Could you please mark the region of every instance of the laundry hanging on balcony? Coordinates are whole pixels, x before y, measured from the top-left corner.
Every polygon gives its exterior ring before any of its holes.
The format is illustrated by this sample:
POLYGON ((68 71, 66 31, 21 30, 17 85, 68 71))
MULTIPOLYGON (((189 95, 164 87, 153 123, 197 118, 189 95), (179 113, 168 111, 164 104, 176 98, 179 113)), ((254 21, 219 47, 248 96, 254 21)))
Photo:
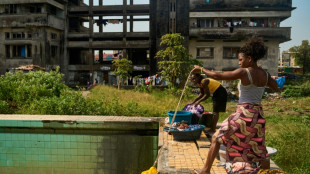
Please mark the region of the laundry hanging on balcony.
POLYGON ((104 19, 100 19, 102 20, 94 20, 94 23, 98 24, 96 25, 98 26, 102 25, 106 26, 108 24, 116 24, 123 23, 123 20, 121 19, 108 19, 110 20, 104 19))
POLYGON ((108 24, 108 20, 96 20, 94 21, 97 25, 98 26, 102 25, 106 26, 108 24))

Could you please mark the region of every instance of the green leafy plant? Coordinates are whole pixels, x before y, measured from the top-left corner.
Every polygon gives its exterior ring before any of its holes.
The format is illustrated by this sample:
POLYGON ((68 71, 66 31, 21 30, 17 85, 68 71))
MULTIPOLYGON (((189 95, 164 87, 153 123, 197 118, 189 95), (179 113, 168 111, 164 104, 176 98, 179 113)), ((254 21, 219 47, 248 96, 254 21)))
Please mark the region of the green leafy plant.
POLYGON ((293 55, 295 59, 295 61, 297 65, 301 65, 303 68, 303 72, 304 74, 307 70, 309 73, 310 67, 310 48, 309 41, 307 40, 303 40, 301 45, 299 46, 295 46, 291 48, 290 47, 290 51, 293 55))
POLYGON ((120 89, 121 81, 125 79, 125 78, 130 76, 130 74, 132 71, 132 61, 127 59, 128 58, 123 58, 121 59, 113 60, 112 62, 115 69, 114 70, 115 74, 119 76, 118 83, 118 89, 120 89))
POLYGON ((9 104, 5 101, 0 101, 0 114, 6 114, 10 112, 9 109, 9 104))
POLYGON ((59 68, 57 68, 56 71, 47 72, 41 71, 31 71, 27 73, 24 73, 20 71, 13 74, 11 73, 7 73, 0 78, 0 94, 1 108, 3 108, 1 112, 6 113, 37 114, 65 114, 69 115, 74 114, 85 114, 87 110, 85 100, 79 92, 73 90, 67 86, 65 84, 63 80, 63 74, 59 73, 59 68))
POLYGON ((182 34, 176 33, 172 34, 167 34, 161 37, 161 41, 160 45, 166 48, 157 52, 156 56, 159 60, 158 62, 158 66, 161 71, 162 77, 168 80, 171 87, 177 87, 177 79, 178 77, 181 82, 180 84, 184 84, 187 77, 194 64, 201 65, 201 64, 202 63, 195 59, 193 59, 184 46, 184 37, 180 35, 182 34))

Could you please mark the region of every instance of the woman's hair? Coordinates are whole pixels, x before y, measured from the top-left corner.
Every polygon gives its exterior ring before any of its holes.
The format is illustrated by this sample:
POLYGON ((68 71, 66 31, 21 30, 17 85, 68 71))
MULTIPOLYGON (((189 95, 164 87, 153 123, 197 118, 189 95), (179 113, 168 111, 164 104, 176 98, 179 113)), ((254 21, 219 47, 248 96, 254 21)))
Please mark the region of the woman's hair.
POLYGON ((265 46, 262 38, 254 37, 253 37, 247 41, 240 49, 238 53, 242 53, 246 55, 244 56, 250 56, 256 62, 260 59, 264 57, 267 51, 267 48, 265 46))
POLYGON ((199 73, 194 73, 193 72, 192 77, 194 77, 201 80, 202 78, 203 80, 203 76, 199 73))

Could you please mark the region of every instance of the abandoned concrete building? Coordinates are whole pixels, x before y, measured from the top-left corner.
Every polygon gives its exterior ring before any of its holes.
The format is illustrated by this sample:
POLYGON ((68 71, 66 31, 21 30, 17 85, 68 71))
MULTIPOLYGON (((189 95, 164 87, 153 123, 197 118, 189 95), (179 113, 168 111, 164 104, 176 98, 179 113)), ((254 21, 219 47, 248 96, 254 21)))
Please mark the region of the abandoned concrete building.
POLYGON ((3 74, 10 69, 22 65, 33 64, 41 66, 48 70, 53 69, 59 64, 68 85, 83 85, 96 79, 100 83, 114 84, 115 78, 112 67, 112 60, 125 57, 133 61, 133 69, 132 76, 140 75, 147 76, 157 73, 157 60, 153 57, 160 48, 160 39, 162 35, 169 33, 181 33, 185 38, 185 45, 193 57, 203 62, 204 67, 219 71, 232 70, 239 67, 236 56, 236 52, 246 39, 256 35, 264 38, 268 51, 267 56, 258 63, 273 75, 277 74, 279 51, 279 44, 290 40, 291 27, 280 27, 281 22, 291 16, 292 6, 292 0, 26 0, 0 0, 0 73, 3 74))

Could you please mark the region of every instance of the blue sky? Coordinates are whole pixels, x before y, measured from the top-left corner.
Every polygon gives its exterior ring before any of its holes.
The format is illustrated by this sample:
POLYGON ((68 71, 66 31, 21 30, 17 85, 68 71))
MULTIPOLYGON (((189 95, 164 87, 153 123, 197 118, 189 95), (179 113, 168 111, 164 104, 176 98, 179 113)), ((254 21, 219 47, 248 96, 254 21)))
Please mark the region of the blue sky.
POLYGON ((287 50, 292 47, 295 46, 301 45, 302 40, 310 40, 310 0, 293 0, 293 7, 297 7, 296 9, 292 11, 292 16, 281 23, 281 27, 292 27, 291 32, 291 41, 290 41, 280 44, 280 51, 287 50))

